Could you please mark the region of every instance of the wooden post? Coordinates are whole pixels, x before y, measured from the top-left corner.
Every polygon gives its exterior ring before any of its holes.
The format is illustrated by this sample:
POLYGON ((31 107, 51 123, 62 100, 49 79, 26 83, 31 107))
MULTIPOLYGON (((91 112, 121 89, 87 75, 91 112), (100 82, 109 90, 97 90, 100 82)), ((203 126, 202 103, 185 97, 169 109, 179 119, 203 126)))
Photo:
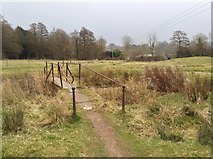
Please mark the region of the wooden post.
POLYGON ((78 75, 79 85, 80 87, 81 81, 81 64, 79 64, 79 71, 78 75))
POLYGON ((58 63, 58 70, 60 79, 61 87, 62 88, 63 88, 63 84, 61 72, 60 67, 59 61, 58 63))
POLYGON ((124 114, 125 110, 125 86, 122 86, 122 111, 124 114))
POLYGON ((53 82, 54 84, 54 67, 52 62, 51 64, 52 74, 53 82))
POLYGON ((75 87, 72 87, 73 99, 73 116, 77 115, 76 114, 76 107, 75 94, 75 87))
POLYGON ((68 77, 68 63, 66 63, 66 82, 69 80, 67 79, 68 77))

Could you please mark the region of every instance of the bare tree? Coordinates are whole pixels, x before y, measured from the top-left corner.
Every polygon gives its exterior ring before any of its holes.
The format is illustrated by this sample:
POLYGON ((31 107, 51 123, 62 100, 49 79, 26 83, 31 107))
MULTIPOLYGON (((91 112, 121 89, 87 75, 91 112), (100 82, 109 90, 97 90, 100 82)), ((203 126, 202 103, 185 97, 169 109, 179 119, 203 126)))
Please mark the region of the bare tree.
POLYGON ((54 31, 50 33, 49 40, 51 46, 53 47, 51 48, 52 50, 53 55, 54 53, 53 57, 59 59, 65 59, 70 57, 70 55, 72 48, 71 41, 69 36, 66 32, 61 29, 58 29, 54 30, 54 31))
POLYGON ((98 59, 99 57, 99 53, 104 53, 106 49, 106 43, 107 43, 105 39, 102 37, 101 37, 96 41, 97 47, 98 49, 96 58, 98 59))
POLYGON ((38 38, 37 36, 38 40, 38 52, 39 58, 44 58, 48 53, 47 54, 48 50, 48 44, 47 46, 48 34, 49 34, 47 29, 45 25, 43 23, 39 22, 37 25, 37 34, 38 38))
POLYGON ((152 56, 153 56, 153 55, 155 51, 155 46, 157 42, 157 37, 155 33, 151 34, 149 34, 148 37, 148 42, 152 56))
POLYGON ((122 41, 124 49, 129 49, 131 46, 133 42, 133 40, 130 36, 126 35, 122 37, 122 41))
POLYGON ((21 53, 22 49, 21 45, 18 43, 17 38, 17 37, 14 30, 8 22, 2 17, 1 16, 0 26, 1 24, 2 33, 2 37, 1 35, 2 41, 1 39, 2 43, 2 53, 4 58, 8 58, 10 57, 14 58, 18 58, 20 53, 21 53))
POLYGON ((75 31, 71 33, 71 36, 74 41, 75 45, 75 49, 77 60, 79 60, 80 59, 79 54, 79 42, 80 44, 79 39, 79 32, 77 30, 73 30, 75 31))
POLYGON ((89 30, 84 27, 82 27, 79 33, 80 40, 80 44, 81 48, 80 46, 81 55, 81 59, 85 59, 84 60, 93 58, 92 55, 93 57, 94 49, 93 49, 95 46, 95 42, 94 44, 95 40, 96 40, 93 32, 89 30))
POLYGON ((184 55, 183 51, 188 45, 189 47, 189 39, 187 38, 187 34, 184 32, 179 30, 174 32, 173 31, 173 35, 171 39, 177 47, 178 51, 177 52, 177 57, 181 57, 184 56, 183 53, 184 55))
POLYGON ((208 37, 204 34, 200 33, 196 35, 193 39, 191 43, 191 48, 195 55, 203 56, 203 55, 207 54, 208 42, 208 37))

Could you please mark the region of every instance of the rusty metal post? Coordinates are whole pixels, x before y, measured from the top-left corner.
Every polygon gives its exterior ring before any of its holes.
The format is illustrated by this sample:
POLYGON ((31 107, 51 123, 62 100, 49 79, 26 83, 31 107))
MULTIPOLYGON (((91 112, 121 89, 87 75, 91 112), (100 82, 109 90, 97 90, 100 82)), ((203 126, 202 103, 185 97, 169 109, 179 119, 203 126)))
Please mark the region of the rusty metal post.
POLYGON ((46 62, 46 67, 45 65, 46 69, 46 77, 48 73, 48 65, 46 60, 45 64, 46 62))
POLYGON ((58 70, 60 79, 61 87, 63 88, 62 75, 61 74, 60 65, 58 61, 58 70))
POLYGON ((75 93, 75 87, 72 87, 73 99, 73 116, 77 115, 76 114, 76 106, 75 93))
POLYGON ((44 77, 46 77, 46 67, 44 67, 44 77))
POLYGON ((54 84, 54 67, 52 62, 51 64, 52 74, 53 82, 54 84))
POLYGON ((125 110, 125 86, 122 86, 122 111, 124 114, 125 110))
POLYGON ((69 80, 67 79, 68 77, 68 63, 66 63, 66 82, 69 80))
POLYGON ((81 64, 79 64, 79 71, 78 75, 79 85, 80 87, 81 81, 81 64))

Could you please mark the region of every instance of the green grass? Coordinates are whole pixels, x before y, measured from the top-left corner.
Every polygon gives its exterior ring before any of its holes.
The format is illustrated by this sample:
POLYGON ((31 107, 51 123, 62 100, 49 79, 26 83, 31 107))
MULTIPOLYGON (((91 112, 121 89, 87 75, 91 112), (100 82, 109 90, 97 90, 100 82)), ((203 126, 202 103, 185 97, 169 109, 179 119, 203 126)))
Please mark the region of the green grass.
POLYGON ((3 60, 1 61, 2 65, 2 69, 3 75, 14 73, 16 72, 21 73, 32 72, 36 71, 40 72, 43 71, 43 67, 45 66, 45 61, 43 60, 3 60))
MULTIPOLYGON (((94 132, 92 123, 86 119, 83 110, 77 106, 77 117, 71 118, 72 111, 71 110, 72 102, 72 98, 69 91, 63 90, 58 90, 56 96, 45 95, 40 92, 39 94, 29 94, 22 89, 18 92, 13 92, 13 97, 8 94, 3 94, 8 96, 4 99, 3 106, 3 110, 10 107, 10 104, 15 105, 22 105, 24 109, 24 125, 21 131, 15 132, 4 133, 2 137, 2 156, 5 157, 77 157, 88 156, 92 157, 97 156, 103 157, 108 155, 104 145, 98 136, 94 132), (53 121, 54 113, 58 113, 62 117, 57 121, 53 121), (21 97, 20 94, 24 94, 21 97)), ((15 82, 14 80, 11 85, 7 84, 6 86, 3 80, 3 88, 9 90, 4 92, 11 92, 11 90, 19 89, 17 83, 15 88, 13 85, 14 84, 21 79, 24 81, 26 80, 22 74, 18 75, 15 75, 20 78, 15 82)), ((10 74, 10 79, 11 77, 15 74, 10 74)))
MULTIPOLYGON (((106 60, 98 61, 100 60, 84 61, 71 61, 74 62, 79 62, 96 70, 102 71, 107 70, 111 70, 127 72, 135 71, 136 72, 140 72, 145 68, 143 67, 150 64, 165 65, 178 65, 182 66, 184 71, 188 72, 209 73, 211 72, 211 57, 189 57, 191 58, 186 58, 174 59, 166 61, 150 62, 127 61, 118 61, 106 60)), ((3 74, 5 74, 18 71, 19 72, 38 71, 43 72, 43 68, 45 65, 45 61, 47 60, 45 60, 4 60, 0 61, 2 65, 2 70, 3 74)), ((77 65, 70 65, 71 71, 77 72, 77 65)), ((46 61, 51 62, 57 63, 59 61, 48 60, 46 61)), ((83 70, 85 68, 82 68, 82 72, 83 70)), ((70 61, 66 61, 64 62, 68 62, 70 61)))
MULTIPOLYGON (((121 110, 121 102, 117 105, 114 103, 106 100, 99 96, 93 91, 85 91, 93 98, 96 103, 97 109, 103 113, 107 121, 113 126, 116 133, 127 152, 130 152, 131 156, 138 157, 154 156, 157 157, 206 157, 210 156, 211 152, 211 145, 203 145, 199 143, 197 139, 198 131, 201 122, 197 116, 190 116, 184 115, 182 111, 185 106, 189 106, 197 112, 202 113, 205 109, 210 110, 210 105, 209 101, 203 101, 199 103, 192 103, 188 100, 187 96, 183 93, 173 93, 162 95, 157 97, 151 105, 133 104, 135 105, 126 105, 126 112, 124 116, 122 115, 121 110), (158 127, 162 129, 167 135, 172 134, 177 136, 183 138, 183 141, 176 142, 176 141, 162 139, 157 130, 158 127), (156 106, 160 108, 160 111, 155 114, 150 113, 150 109, 152 106, 156 106), (103 103, 106 105, 103 108, 103 103)), ((205 112, 203 115, 207 115, 205 112)))
MULTIPOLYGON (((60 125, 55 125, 43 128, 39 128, 30 132, 19 132, 16 134, 10 134, 3 137, 3 156, 12 157, 54 157, 66 157, 101 156, 107 156, 103 143, 101 143, 100 139, 95 135, 92 129, 92 124, 84 119, 80 118, 76 121, 68 121, 60 125)), ((78 114, 81 116, 84 114, 78 114)))
MULTIPOLYGON (((132 130, 132 128, 128 123, 128 115, 123 117, 120 113, 114 113, 104 112, 105 117, 113 126, 116 133, 119 138, 121 143, 126 146, 125 147, 126 151, 130 152, 131 156, 138 157, 171 157, 209 157, 211 153, 211 147, 208 145, 202 145, 197 141, 193 139, 195 138, 187 138, 183 141, 178 142, 168 141, 163 140, 158 136, 152 136, 150 133, 150 136, 139 136, 136 132, 132 130)), ((185 124, 185 119, 184 122, 185 124)))
POLYGON ((94 61, 86 62, 82 63, 84 64, 98 70, 114 70, 131 71, 140 71, 145 68, 144 67, 144 66, 152 64, 163 65, 178 65, 182 66, 184 71, 189 72, 193 71, 194 72, 201 72, 210 73, 211 71, 211 57, 189 57, 191 58, 186 58, 174 59, 166 61, 148 62, 129 61, 94 61))
MULTIPOLYGON (((131 156, 150 156, 163 157, 167 156, 172 157, 176 156, 183 157, 205 157, 210 156, 211 148, 209 145, 202 145, 196 140, 197 132, 200 122, 197 118, 181 115, 177 116, 185 106, 189 106, 202 114, 209 110, 210 106, 210 99, 196 103, 190 103, 185 93, 173 93, 157 96, 150 105, 140 104, 126 105, 126 114, 124 118, 121 114, 121 105, 116 104, 111 101, 107 101, 96 94, 94 90, 90 90, 83 91, 94 97, 97 106, 97 110, 101 111, 106 119, 114 128, 116 134, 127 152, 130 152, 131 156), (162 140, 156 129, 158 123, 163 124, 165 130, 177 134, 181 134, 184 140, 180 142, 176 142, 168 140, 162 140), (158 107, 164 111, 150 115, 150 107, 158 107), (174 119, 174 121, 168 120, 162 113, 168 114, 169 118, 174 119)), ((50 98, 43 100, 43 97, 37 97, 33 102, 28 101, 26 110, 29 112, 26 113, 27 123, 26 128, 16 134, 12 133, 3 136, 3 156, 35 156, 40 157, 61 156, 65 157, 72 156, 108 156, 103 144, 93 131, 91 122, 86 120, 83 110, 78 109, 80 118, 74 121, 66 120, 60 124, 56 123, 51 126, 43 127, 36 125, 41 121, 41 117, 44 118, 46 109, 40 109, 41 105, 49 102, 50 98)), ((81 63, 100 72, 104 73, 109 70, 115 73, 119 76, 125 73, 133 74, 141 74, 146 65, 180 65, 184 71, 189 75, 193 73, 210 76, 211 68, 211 57, 193 57, 189 58, 174 59, 166 61, 152 62, 107 61, 78 61, 81 63)), ((1 61, 3 77, 6 78, 15 74, 23 74, 27 72, 35 73, 42 72, 45 65, 45 60, 15 60, 1 61)), ((78 65, 70 65, 71 72, 77 77, 78 73, 78 65)), ((82 67, 82 72, 86 74, 86 69, 82 67)), ((72 101, 67 101, 65 105, 70 105, 72 101)), ((67 91, 63 96, 69 96, 67 91)), ((55 63, 58 61, 50 61, 55 63)), ((77 78, 75 80, 77 85, 77 78)))
POLYGON ((78 119, 69 119, 60 124, 58 123, 43 127, 39 125, 39 120, 40 122, 39 116, 42 112, 34 114, 26 114, 25 121, 25 127, 23 130, 16 133, 10 133, 2 136, 3 144, 2 143, 3 149, 3 157, 80 157, 84 156, 88 157, 88 156, 92 157, 97 156, 107 156, 107 153, 105 149, 104 145, 94 132, 92 128, 92 123, 85 118, 84 119, 85 114, 78 108, 78 119), (32 117, 27 117, 29 115, 32 117), (29 122, 31 124, 29 127, 29 122))

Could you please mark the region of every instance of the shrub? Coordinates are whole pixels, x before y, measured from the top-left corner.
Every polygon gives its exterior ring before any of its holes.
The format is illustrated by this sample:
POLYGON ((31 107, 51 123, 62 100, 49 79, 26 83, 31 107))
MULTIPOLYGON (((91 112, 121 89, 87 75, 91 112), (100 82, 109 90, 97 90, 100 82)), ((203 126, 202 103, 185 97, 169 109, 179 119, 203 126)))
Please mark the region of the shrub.
POLYGON ((188 99, 192 102, 196 102, 200 99, 205 100, 208 98, 209 94, 209 93, 211 90, 211 82, 209 78, 205 77, 196 76, 192 78, 192 80, 188 82, 186 88, 186 92, 188 96, 188 99))
POLYGON ((16 132, 20 130, 22 130, 24 123, 24 114, 23 107, 20 105, 12 105, 14 106, 10 106, 10 108, 6 110, 4 110, 3 117, 3 132, 6 133, 12 132, 16 132))
MULTIPOLYGON (((129 79, 128 79, 126 83, 125 94, 125 104, 137 104, 141 103, 143 104, 151 102, 152 100, 156 95, 157 94, 153 91, 148 90, 145 82, 141 82, 141 81, 131 78, 129 79)), ((109 88, 101 89, 96 89, 97 94, 99 94, 104 98, 109 101, 116 101, 118 105, 119 103, 120 105, 122 98, 122 88, 120 87, 113 87, 109 88)))
POLYGON ((148 112, 149 116, 159 115, 158 114, 160 113, 160 110, 162 106, 159 104, 154 104, 150 106, 149 107, 149 111, 148 112))
POLYGON ((184 114, 185 115, 190 117, 194 117, 198 116, 196 111, 191 107, 187 105, 188 106, 184 106, 182 110, 182 111, 184 114))
POLYGON ((179 67, 165 66, 149 66, 145 68, 144 76, 147 82, 148 86, 148 88, 158 90, 156 91, 163 92, 180 92, 184 90, 185 88, 185 80, 186 80, 185 76, 183 72, 179 67))
POLYGON ((4 133, 15 132, 22 129, 23 128, 24 120, 24 105, 25 105, 24 101, 25 97, 23 92, 20 87, 18 87, 17 83, 13 83, 9 80, 3 83, 3 89, 4 93, 2 95, 2 111, 3 125, 2 125, 4 133))
POLYGON ((38 123, 43 126, 55 123, 59 123, 64 121, 67 117, 71 115, 69 108, 70 103, 67 103, 71 101, 69 96, 64 96, 62 91, 58 93, 58 89, 50 82, 44 84, 44 78, 39 74, 30 75, 28 74, 19 74, 21 75, 14 74, 16 75, 11 75, 4 79, 2 83, 3 92, 2 97, 2 105, 3 133, 6 134, 10 132, 16 132, 23 129, 27 130, 28 126, 30 127, 35 124, 36 126, 38 123), (42 111, 38 113, 39 110, 43 110, 42 111))
POLYGON ((54 123, 60 123, 62 122, 69 117, 71 113, 69 112, 68 107, 69 106, 63 107, 62 108, 62 104, 61 106, 59 100, 58 102, 54 101, 55 102, 51 102, 48 107, 47 113, 48 117, 50 120, 51 124, 54 123))
POLYGON ((183 136, 183 135, 176 133, 177 134, 169 132, 165 130, 162 128, 158 127, 157 129, 161 139, 164 140, 169 140, 175 142, 177 142, 184 141, 183 136))
MULTIPOLYGON (((101 87, 114 86, 115 84, 115 83, 95 73, 91 72, 87 70, 87 72, 86 70, 83 74, 82 72, 82 78, 81 78, 83 83, 87 86, 89 87, 93 86, 97 87, 101 87)), ((114 74, 112 71, 106 71, 101 73, 104 74, 106 76, 110 78, 113 78, 114 74)))
POLYGON ((199 142, 204 145, 211 144, 213 144, 212 141, 213 143, 213 132, 211 127, 209 123, 205 122, 202 122, 202 123, 198 131, 198 135, 197 137, 199 142))
POLYGON ((41 127, 46 126, 57 123, 61 123, 63 122, 70 117, 72 113, 70 107, 71 109, 71 102, 72 100, 69 95, 66 95, 67 92, 63 90, 59 90, 56 95, 55 97, 48 97, 46 98, 48 102, 43 104, 45 105, 44 117, 40 123, 41 127))

